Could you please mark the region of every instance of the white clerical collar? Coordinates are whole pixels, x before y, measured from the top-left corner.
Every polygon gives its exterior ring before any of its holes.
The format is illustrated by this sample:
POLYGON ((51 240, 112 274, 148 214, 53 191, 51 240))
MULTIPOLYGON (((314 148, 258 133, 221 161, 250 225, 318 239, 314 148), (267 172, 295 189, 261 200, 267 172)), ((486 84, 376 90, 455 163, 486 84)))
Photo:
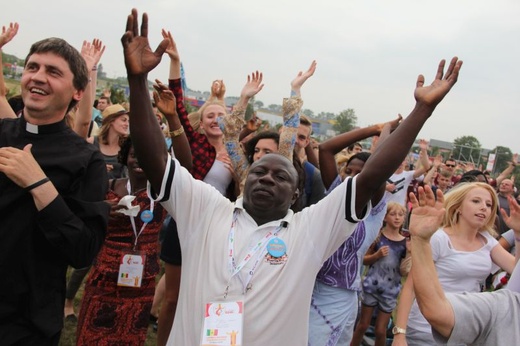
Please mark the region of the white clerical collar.
POLYGON ((39 133, 39 129, 38 125, 31 124, 27 122, 26 123, 26 131, 30 133, 37 134, 39 133))

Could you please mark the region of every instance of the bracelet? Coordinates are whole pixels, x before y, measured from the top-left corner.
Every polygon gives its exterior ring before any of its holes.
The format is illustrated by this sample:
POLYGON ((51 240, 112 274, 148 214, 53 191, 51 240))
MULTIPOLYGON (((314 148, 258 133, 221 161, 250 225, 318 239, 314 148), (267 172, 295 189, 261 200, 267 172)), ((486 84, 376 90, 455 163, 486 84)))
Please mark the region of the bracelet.
POLYGON ((96 71, 97 70, 97 66, 93 66, 92 69, 92 71, 96 71))
POLYGON ((179 129, 175 130, 169 132, 171 138, 177 137, 181 135, 185 132, 183 127, 181 126, 179 129))
POLYGON ((28 192, 50 181, 51 180, 47 177, 44 178, 24 188, 24 190, 28 192))

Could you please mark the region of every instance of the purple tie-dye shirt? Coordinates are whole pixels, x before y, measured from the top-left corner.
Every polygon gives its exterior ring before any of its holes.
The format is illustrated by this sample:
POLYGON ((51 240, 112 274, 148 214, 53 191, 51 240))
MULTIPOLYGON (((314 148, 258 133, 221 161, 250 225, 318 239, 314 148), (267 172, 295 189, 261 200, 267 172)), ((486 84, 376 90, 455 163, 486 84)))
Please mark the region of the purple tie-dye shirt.
MULTIPOLYGON (((386 212, 386 200, 384 197, 371 211, 369 216, 364 220, 359 222, 354 232, 338 249, 330 258, 325 261, 317 276, 316 280, 333 287, 336 287, 358 291, 361 291, 361 282, 360 273, 363 257, 371 244, 375 240, 380 229, 386 212)), ((331 191, 341 183, 339 175, 332 184, 327 193, 331 191)))

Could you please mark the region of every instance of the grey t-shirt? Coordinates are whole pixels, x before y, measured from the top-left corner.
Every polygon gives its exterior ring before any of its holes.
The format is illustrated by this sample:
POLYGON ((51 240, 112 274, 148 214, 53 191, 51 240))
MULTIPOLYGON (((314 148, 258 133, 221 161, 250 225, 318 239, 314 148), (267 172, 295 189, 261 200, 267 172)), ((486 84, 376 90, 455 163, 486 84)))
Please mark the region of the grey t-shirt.
POLYGON ((500 345, 520 345, 520 293, 513 292, 506 289, 493 292, 475 293, 445 294, 452 305, 455 316, 455 325, 448 340, 440 335, 432 328, 433 335, 436 341, 442 345, 458 345, 462 344, 473 345, 487 345, 491 346, 500 345))

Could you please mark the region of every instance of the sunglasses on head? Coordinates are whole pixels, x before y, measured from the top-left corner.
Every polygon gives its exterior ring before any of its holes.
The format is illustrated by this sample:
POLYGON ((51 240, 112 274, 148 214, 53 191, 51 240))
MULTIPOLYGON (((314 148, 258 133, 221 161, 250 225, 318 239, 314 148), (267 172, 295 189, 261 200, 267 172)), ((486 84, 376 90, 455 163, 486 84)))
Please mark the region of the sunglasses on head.
POLYGON ((411 235, 410 231, 406 229, 401 229, 399 232, 402 236, 408 239, 410 239, 411 235))

